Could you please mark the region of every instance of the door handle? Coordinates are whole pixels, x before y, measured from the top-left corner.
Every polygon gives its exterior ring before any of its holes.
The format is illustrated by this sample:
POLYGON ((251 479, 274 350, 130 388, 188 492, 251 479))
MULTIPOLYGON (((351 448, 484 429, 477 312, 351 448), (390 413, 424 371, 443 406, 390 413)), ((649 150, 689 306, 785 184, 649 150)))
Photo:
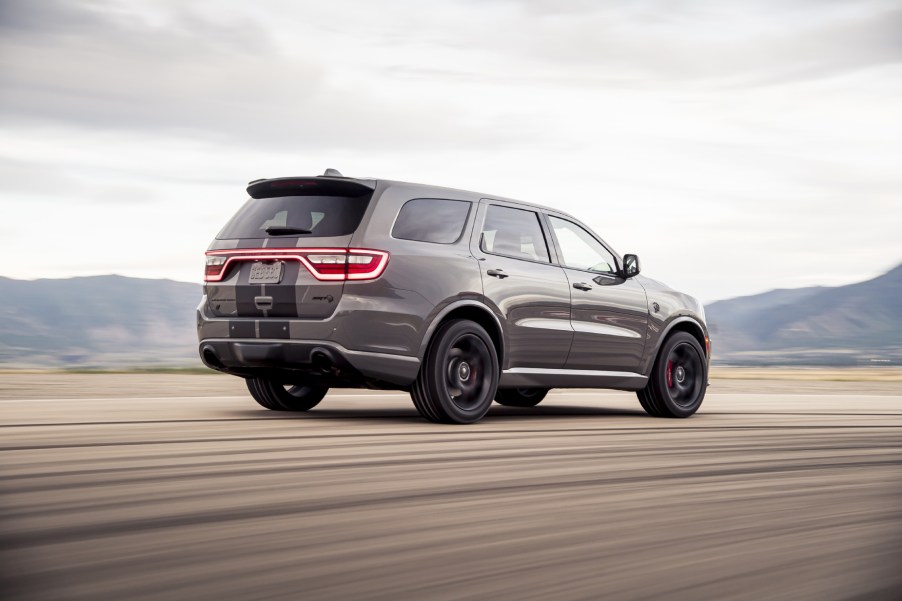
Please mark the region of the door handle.
POLYGON ((573 284, 573 288, 585 291, 589 291, 593 287, 585 283, 579 282, 581 283, 577 283, 573 284))
POLYGON ((502 279, 509 277, 509 274, 504 273, 502 269, 490 269, 486 272, 488 276, 496 277, 502 279))

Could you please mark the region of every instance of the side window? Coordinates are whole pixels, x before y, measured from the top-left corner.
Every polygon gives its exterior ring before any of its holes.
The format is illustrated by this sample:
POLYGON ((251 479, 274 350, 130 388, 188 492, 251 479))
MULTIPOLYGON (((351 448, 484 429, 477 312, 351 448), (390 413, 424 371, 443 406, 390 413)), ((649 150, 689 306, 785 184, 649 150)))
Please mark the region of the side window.
POLYGON ((497 205, 490 205, 487 211, 480 242, 480 248, 486 252, 519 258, 546 262, 550 261, 547 245, 539 221, 539 217, 536 212, 497 205))
POLYGON ((561 252, 561 264, 569 268, 595 272, 612 274, 616 272, 616 262, 612 254, 583 228, 571 222, 552 216, 548 216, 561 252))
POLYGON ((460 237, 465 226, 471 205, 469 202, 443 199, 414 199, 405 203, 401 209, 392 230, 393 238, 435 243, 448 244, 456 242, 460 237))

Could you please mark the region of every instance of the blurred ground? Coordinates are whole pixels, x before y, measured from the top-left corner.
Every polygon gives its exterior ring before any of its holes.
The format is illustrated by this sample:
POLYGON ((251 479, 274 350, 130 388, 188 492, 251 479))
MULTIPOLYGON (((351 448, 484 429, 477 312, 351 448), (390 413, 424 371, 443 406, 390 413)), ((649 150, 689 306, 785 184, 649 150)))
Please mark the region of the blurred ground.
POLYGON ((0 373, 0 526, 4 599, 302 598, 307 599, 900 599, 902 590, 902 382, 870 379, 865 381, 714 379, 701 413, 688 420, 657 420, 643 415, 633 394, 597 391, 554 392, 535 410, 494 407, 484 422, 473 426, 437 426, 419 419, 405 394, 336 390, 308 415, 282 415, 256 408, 237 379, 216 375, 109 375, 0 373))
MULTIPOLYGON (((247 391, 241 379, 208 370, 206 374, 152 373, 76 373, 37 371, 0 371, 0 399, 85 398, 183 396, 228 395, 246 396, 247 391)), ((827 369, 821 368, 799 369, 714 367, 712 371, 710 393, 753 393, 770 392, 791 393, 870 394, 902 396, 902 368, 854 369, 847 368, 827 369)))

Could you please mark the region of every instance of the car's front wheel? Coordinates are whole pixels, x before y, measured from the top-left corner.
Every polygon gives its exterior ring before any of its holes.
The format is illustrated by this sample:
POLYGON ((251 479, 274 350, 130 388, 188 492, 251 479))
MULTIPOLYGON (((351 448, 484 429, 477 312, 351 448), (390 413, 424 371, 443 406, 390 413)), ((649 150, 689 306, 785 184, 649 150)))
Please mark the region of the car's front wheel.
POLYGON ((637 392, 642 407, 650 416, 662 417, 685 418, 695 413, 701 405, 706 391, 708 374, 704 351, 698 341, 691 335, 685 332, 677 332, 666 340, 660 350, 645 388, 637 392))
POLYGON ((539 404, 545 397, 550 389, 538 388, 513 388, 511 389, 499 389, 495 396, 495 402, 505 406, 520 407, 533 407, 539 404))
POLYGON ((262 406, 270 410, 287 411, 308 411, 317 405, 324 397, 328 391, 328 387, 323 387, 300 385, 286 385, 264 378, 246 378, 246 384, 253 398, 262 406))
POLYGON ((499 365, 497 355, 491 339, 483 327, 472 321, 460 319, 451 321, 441 326, 434 336, 429 346, 418 376, 411 390, 411 396, 417 409, 422 416, 433 422, 466 424, 478 421, 486 414, 496 393, 499 375, 499 365))

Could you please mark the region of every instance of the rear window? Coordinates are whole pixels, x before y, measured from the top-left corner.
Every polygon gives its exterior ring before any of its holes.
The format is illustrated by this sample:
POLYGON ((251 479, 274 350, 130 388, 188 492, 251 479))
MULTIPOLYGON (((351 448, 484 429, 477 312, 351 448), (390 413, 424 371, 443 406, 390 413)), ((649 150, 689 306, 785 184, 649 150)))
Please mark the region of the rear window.
POLYGON ((267 228, 296 228, 300 230, 309 230, 309 234, 294 233, 288 236, 313 237, 324 237, 351 235, 358 227, 372 194, 357 197, 327 196, 285 196, 268 198, 250 199, 227 224, 217 236, 218 239, 225 239, 283 237, 287 236, 272 236, 266 232, 267 228))
POLYGON ((449 244, 455 242, 461 237, 469 213, 471 202, 442 199, 414 199, 405 203, 398 215, 391 234, 394 238, 434 243, 449 244))

